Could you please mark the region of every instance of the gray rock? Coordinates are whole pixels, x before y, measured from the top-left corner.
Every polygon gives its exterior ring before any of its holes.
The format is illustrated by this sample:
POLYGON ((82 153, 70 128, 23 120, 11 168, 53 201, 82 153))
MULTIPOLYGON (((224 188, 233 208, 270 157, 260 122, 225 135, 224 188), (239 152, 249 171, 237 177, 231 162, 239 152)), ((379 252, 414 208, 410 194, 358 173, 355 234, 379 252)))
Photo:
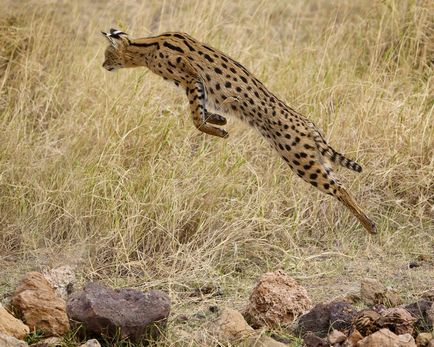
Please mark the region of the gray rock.
POLYGON ((101 347, 100 343, 96 339, 93 339, 89 340, 84 344, 79 347, 101 347))
POLYGON ((0 346, 3 347, 28 347, 28 345, 26 342, 19 340, 14 337, 1 333, 0 334, 0 346))
POLYGON ((149 338, 155 338, 159 336, 161 330, 165 328, 170 311, 170 300, 166 293, 156 290, 151 291, 144 293, 134 289, 121 289, 115 290, 105 287, 102 283, 93 282, 87 284, 83 291, 77 292, 71 295, 67 303, 67 312, 72 323, 81 325, 87 332, 112 338, 119 337, 135 342, 142 342, 149 338))

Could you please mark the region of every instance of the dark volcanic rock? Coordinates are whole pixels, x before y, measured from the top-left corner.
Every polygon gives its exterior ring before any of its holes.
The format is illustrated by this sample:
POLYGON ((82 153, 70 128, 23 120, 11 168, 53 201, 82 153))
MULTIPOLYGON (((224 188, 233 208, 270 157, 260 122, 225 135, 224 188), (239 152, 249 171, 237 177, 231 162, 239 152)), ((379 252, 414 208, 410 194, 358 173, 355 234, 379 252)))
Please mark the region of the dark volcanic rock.
POLYGON ((340 301, 335 301, 327 304, 318 304, 310 311, 299 318, 298 325, 299 331, 303 334, 310 331, 321 337, 326 337, 331 328, 341 331, 347 330, 351 327, 352 321, 357 312, 353 306, 346 302, 340 301))
POLYGON ((330 320, 330 326, 334 329, 341 331, 346 331, 350 329, 352 325, 352 319, 357 315, 357 310, 350 304, 346 302, 341 301, 337 301, 329 304, 330 320))
POLYGON ((67 303, 67 313, 72 323, 81 324, 86 332, 109 337, 120 337, 136 342, 144 341, 148 338, 153 338, 158 337, 160 330, 165 327, 170 310, 170 298, 163 292, 155 290, 144 293, 140 291, 132 289, 123 289, 115 290, 108 288, 101 284, 93 282, 86 285, 83 291, 74 293, 69 299, 67 303))
POLYGON ((430 331, 433 327, 433 323, 432 316, 431 312, 433 312, 434 302, 427 300, 420 300, 420 301, 410 304, 403 306, 411 315, 417 319, 416 326, 417 331, 430 331))

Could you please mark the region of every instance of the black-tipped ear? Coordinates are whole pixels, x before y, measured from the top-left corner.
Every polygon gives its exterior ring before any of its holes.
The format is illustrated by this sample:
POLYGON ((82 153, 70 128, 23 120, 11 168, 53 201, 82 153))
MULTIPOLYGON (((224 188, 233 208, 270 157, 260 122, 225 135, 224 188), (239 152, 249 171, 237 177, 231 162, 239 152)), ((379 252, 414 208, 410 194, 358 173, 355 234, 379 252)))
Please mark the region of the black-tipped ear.
POLYGON ((121 37, 121 35, 127 35, 126 33, 116 29, 111 28, 110 31, 110 36, 114 38, 116 38, 116 39, 121 37))
POLYGON ((111 35, 111 34, 101 31, 102 35, 104 35, 105 38, 106 36, 106 38, 112 46, 116 46, 116 44, 115 40, 111 35))

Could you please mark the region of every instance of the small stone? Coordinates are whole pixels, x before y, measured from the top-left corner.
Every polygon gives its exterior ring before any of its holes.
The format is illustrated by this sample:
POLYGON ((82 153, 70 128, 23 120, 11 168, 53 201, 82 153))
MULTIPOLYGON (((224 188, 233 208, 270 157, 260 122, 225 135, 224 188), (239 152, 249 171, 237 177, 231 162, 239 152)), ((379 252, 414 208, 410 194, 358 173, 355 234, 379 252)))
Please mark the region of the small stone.
POLYGON ((355 347, 359 341, 363 339, 363 337, 358 330, 353 330, 350 334, 345 342, 344 341, 343 347, 355 347))
POLYGON ((414 339, 412 335, 408 334, 402 334, 398 336, 398 340, 400 341, 400 347, 417 347, 417 346, 414 339))
POLYGON ((361 340, 357 343, 357 347, 402 347, 416 347, 414 340, 411 335, 407 334, 398 336, 389 330, 384 328, 378 331, 373 334, 368 336, 361 340))
POLYGON ((380 302, 377 301, 379 297, 384 295, 387 289, 383 284, 378 281, 379 280, 368 278, 366 278, 362 280, 361 285, 360 296, 364 303, 368 305, 373 305, 380 302))
POLYGON ((0 332, 18 339, 23 339, 30 331, 29 327, 20 320, 16 318, 12 315, 0 304, 0 332))
POLYGON ((343 333, 335 329, 328 335, 328 342, 333 345, 336 344, 344 342, 346 340, 347 336, 343 333))
POLYGON ((426 291, 421 295, 421 299, 424 299, 428 301, 434 302, 434 288, 432 289, 430 289, 426 291))
POLYGON ((262 336, 252 336, 247 338, 244 342, 239 345, 241 347, 286 347, 287 345, 277 341, 270 337, 265 335, 260 335, 262 336))
POLYGON ((157 290, 153 290, 145 293, 134 289, 122 289, 114 290, 105 286, 101 283, 91 282, 86 285, 83 291, 76 292, 69 297, 67 304, 67 312, 72 322, 83 327, 87 331, 95 334, 113 338, 118 337, 129 340, 132 342, 140 342, 150 337, 157 338, 165 327, 170 311, 170 300, 166 293, 157 290))
POLYGON ((60 267, 51 269, 51 270, 43 272, 44 277, 48 280, 55 290, 58 295, 65 300, 67 300, 68 296, 72 293, 73 287, 76 282, 76 278, 74 272, 70 266, 62 266, 60 267))
POLYGON ((308 332, 303 338, 304 343, 306 347, 327 347, 329 346, 328 342, 311 332, 308 332))
POLYGON ((266 326, 269 327, 274 327, 286 324, 290 324, 299 316, 309 309, 312 305, 305 289, 301 286, 291 277, 285 274, 282 270, 277 270, 279 271, 266 273, 262 275, 252 292, 249 299, 249 303, 245 311, 245 316, 248 322, 255 328, 266 326))
POLYGON ((400 307, 396 308, 390 308, 384 311, 381 317, 377 321, 378 326, 382 328, 387 328, 391 331, 398 335, 405 334, 413 334, 413 326, 416 320, 408 311, 400 307))
POLYGON ((428 346, 429 342, 433 339, 433 337, 432 333, 419 333, 416 338, 416 343, 418 347, 424 347, 428 346))
POLYGON ((368 305, 383 304, 389 307, 397 306, 401 304, 402 300, 399 295, 395 292, 388 289, 381 283, 377 279, 364 278, 361 283, 361 290, 360 295, 363 302, 368 305))
POLYGON ((209 328, 210 333, 218 339, 218 341, 228 343, 238 343, 241 341, 254 334, 254 329, 248 325, 241 313, 235 310, 228 308, 223 308, 219 317, 213 322, 209 328))
POLYGON ((70 328, 68 318, 66 314, 66 306, 65 301, 58 296, 50 284, 41 273, 35 272, 29 272, 21 281, 12 298, 11 304, 31 330, 38 330, 43 332, 45 336, 63 336, 70 328))
POLYGON ((62 339, 58 337, 51 337, 42 340, 36 343, 31 345, 30 347, 61 347, 62 345, 62 339))
POLYGON ((366 309, 359 312, 356 316, 353 321, 353 325, 359 332, 362 336, 366 336, 371 334, 375 332, 380 328, 377 323, 381 316, 380 314, 375 311, 368 309, 366 309))
POLYGON ((3 347, 28 347, 28 344, 25 342, 8 335, 1 333, 0 334, 0 346, 3 347))
POLYGON ((90 339, 92 340, 88 340, 85 344, 80 345, 80 347, 101 347, 100 343, 95 339, 90 339))

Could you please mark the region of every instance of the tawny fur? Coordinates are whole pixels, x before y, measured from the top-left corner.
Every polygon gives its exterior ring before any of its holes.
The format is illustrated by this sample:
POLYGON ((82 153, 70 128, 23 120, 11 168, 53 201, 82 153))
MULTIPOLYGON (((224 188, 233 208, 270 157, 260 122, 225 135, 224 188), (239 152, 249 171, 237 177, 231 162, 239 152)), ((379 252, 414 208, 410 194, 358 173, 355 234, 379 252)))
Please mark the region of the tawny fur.
POLYGON ((333 196, 342 202, 359 220, 368 232, 376 233, 375 225, 366 215, 350 194, 335 177, 331 165, 338 164, 358 172, 362 170, 361 166, 337 152, 327 144, 320 132, 312 122, 288 106, 271 92, 243 66, 220 51, 199 42, 185 33, 172 32, 149 38, 131 39, 124 33, 111 28, 110 33, 103 33, 111 43, 105 53, 104 68, 110 71, 122 68, 145 66, 155 73, 185 89, 190 104, 192 120, 197 129, 211 135, 226 138, 229 134, 223 129, 212 125, 225 125, 227 120, 222 116, 208 111, 212 109, 224 114, 233 114, 257 129, 271 144, 299 177, 325 193, 333 196))

